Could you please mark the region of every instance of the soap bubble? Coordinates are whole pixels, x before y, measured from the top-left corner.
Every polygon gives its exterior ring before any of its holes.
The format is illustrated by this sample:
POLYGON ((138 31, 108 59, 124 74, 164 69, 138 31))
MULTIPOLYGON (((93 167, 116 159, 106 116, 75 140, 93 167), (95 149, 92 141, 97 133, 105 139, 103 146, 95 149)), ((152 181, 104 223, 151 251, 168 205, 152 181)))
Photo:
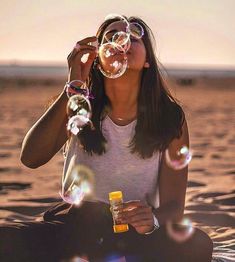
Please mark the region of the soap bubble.
POLYGON ((127 67, 127 57, 124 49, 119 45, 115 43, 104 43, 99 49, 99 68, 102 73, 107 77, 112 78, 116 78, 122 75, 125 71, 127 67))
POLYGON ((112 38, 112 42, 116 43, 118 48, 120 45, 122 48, 123 49, 119 51, 122 51, 127 52, 130 48, 131 45, 130 34, 129 34, 125 32, 120 31, 120 32, 115 33, 112 38))
POLYGON ((175 159, 172 159, 169 153, 169 152, 168 148, 165 153, 166 161, 167 165, 173 169, 178 170, 182 169, 187 166, 190 162, 192 158, 192 151, 188 149, 188 147, 187 146, 183 146, 181 149, 176 152, 176 156, 175 159))
POLYGON ((89 96, 89 90, 82 81, 78 80, 72 80, 71 82, 67 83, 66 88, 67 86, 66 92, 68 97, 70 97, 77 94, 81 94, 85 96, 89 96))
POLYGON ((78 94, 70 97, 69 100, 67 104, 67 114, 69 117, 75 115, 82 115, 90 119, 92 114, 92 110, 90 102, 88 98, 82 95, 78 94))
POLYGON ((72 116, 69 120, 67 126, 67 130, 69 130, 72 134, 77 135, 82 128, 83 127, 89 123, 92 125, 92 123, 89 118, 86 117, 82 115, 74 115, 76 116, 72 116))
POLYGON ((94 174, 92 170, 88 167, 84 165, 80 164, 75 164, 75 158, 74 156, 71 160, 65 176, 62 182, 62 190, 60 194, 63 200, 68 203, 78 205, 84 200, 84 198, 88 197, 93 193, 94 189, 94 174))
POLYGON ((193 228, 191 220, 187 218, 183 218, 180 222, 174 223, 173 223, 170 221, 169 220, 166 224, 166 228, 168 236, 173 240, 179 243, 185 242, 186 241, 190 238, 191 238, 195 230, 193 228))
POLYGON ((135 38, 138 39, 142 38, 144 34, 144 30, 142 26, 138 23, 134 22, 131 22, 127 28, 127 33, 128 33, 135 38))
POLYGON ((129 23, 127 19, 123 16, 119 14, 112 13, 110 14, 105 17, 105 21, 117 18, 121 21, 125 23, 127 28, 129 25, 129 23))

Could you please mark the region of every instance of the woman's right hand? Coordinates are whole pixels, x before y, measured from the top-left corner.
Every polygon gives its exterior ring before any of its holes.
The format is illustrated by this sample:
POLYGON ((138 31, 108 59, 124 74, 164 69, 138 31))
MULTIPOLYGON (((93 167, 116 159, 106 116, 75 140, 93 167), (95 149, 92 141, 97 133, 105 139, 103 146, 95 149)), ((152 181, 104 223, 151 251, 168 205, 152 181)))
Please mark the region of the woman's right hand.
POLYGON ((97 55, 97 48, 91 45, 89 45, 89 43, 96 42, 97 38, 94 36, 90 37, 88 37, 77 42, 76 46, 74 48, 70 53, 67 58, 68 66, 69 70, 68 81, 69 82, 73 80, 80 80, 84 82, 85 82, 89 74, 91 67, 92 64, 97 55), (90 54, 86 62, 85 63, 81 61, 82 56, 86 54, 90 54))

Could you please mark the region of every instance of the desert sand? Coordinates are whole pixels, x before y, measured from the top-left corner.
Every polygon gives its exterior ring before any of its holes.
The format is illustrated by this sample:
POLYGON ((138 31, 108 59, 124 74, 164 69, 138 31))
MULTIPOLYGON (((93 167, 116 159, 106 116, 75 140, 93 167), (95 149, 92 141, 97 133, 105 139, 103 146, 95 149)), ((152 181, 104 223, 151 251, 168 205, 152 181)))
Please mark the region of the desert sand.
MULTIPOLYGON (((190 133, 191 147, 194 153, 193 158, 189 166, 189 177, 186 200, 185 214, 192 220, 194 225, 208 233, 214 242, 214 261, 235 261, 235 185, 235 107, 235 79, 216 79, 198 78, 185 85, 173 80, 168 80, 172 93, 181 103, 186 113, 190 133)), ((58 152, 56 156, 47 164, 37 169, 30 169, 22 165, 19 159, 22 141, 27 131, 42 114, 45 110, 46 105, 51 98, 60 93, 63 87, 63 81, 43 81, 14 79, 0 81, 0 204, 0 223, 12 221, 30 221, 40 216, 41 213, 60 199, 59 194, 63 164, 63 157, 62 152, 58 152)))

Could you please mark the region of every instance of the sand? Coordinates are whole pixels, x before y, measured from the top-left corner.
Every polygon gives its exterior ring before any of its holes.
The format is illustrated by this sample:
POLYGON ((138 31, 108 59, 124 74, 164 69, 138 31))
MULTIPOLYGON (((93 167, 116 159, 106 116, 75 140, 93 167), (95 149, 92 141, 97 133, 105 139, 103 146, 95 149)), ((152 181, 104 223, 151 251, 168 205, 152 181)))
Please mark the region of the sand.
MULTIPOLYGON (((183 106, 186 113, 190 134, 191 146, 194 156, 189 166, 189 179, 187 191, 185 214, 192 219, 194 225, 207 232, 214 242, 214 257, 218 257, 216 261, 235 261, 235 212, 235 135, 235 79, 218 79, 198 78, 186 85, 180 85, 175 81, 168 81, 173 93, 183 106)), ((0 201, 0 223, 11 221, 30 221, 40 216, 43 211, 60 199, 59 194, 63 162, 63 157, 61 151, 47 164, 37 169, 30 169, 22 165, 19 159, 22 141, 27 131, 44 111, 47 102, 63 88, 63 82, 59 81, 55 82, 51 81, 47 82, 32 80, 28 81, 14 79, 10 81, 0 81, 0 201)))

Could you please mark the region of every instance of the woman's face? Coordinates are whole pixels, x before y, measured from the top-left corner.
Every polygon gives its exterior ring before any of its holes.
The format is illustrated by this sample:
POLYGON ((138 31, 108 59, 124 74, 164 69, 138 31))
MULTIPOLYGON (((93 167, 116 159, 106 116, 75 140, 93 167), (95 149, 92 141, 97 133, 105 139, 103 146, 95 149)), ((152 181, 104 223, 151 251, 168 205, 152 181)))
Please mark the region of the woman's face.
MULTIPOLYGON (((130 70, 134 70, 141 71, 143 68, 146 61, 146 50, 143 42, 142 39, 137 39, 131 36, 131 44, 130 48, 127 52, 128 64, 128 69, 130 70)), ((106 37, 106 38, 111 39, 113 35, 117 32, 123 31, 126 32, 126 23, 121 21, 116 21, 118 22, 114 22, 108 26, 105 30, 103 35, 107 36, 106 37)))

